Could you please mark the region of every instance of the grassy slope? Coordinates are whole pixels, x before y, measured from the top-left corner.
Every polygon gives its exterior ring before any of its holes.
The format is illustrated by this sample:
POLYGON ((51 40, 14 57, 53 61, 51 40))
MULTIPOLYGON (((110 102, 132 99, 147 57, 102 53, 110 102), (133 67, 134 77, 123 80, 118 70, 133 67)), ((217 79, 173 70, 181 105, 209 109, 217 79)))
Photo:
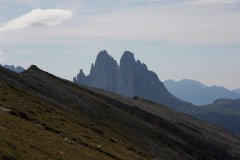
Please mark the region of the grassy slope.
MULTIPOLYGON (((193 143, 199 143, 196 139, 200 138, 204 141, 209 141, 209 144, 221 147, 225 146, 226 150, 211 148, 210 152, 222 152, 215 155, 215 159, 220 156, 235 157, 239 157, 239 139, 220 129, 215 128, 199 122, 187 116, 172 111, 163 107, 139 100, 134 101, 117 96, 113 94, 107 95, 112 99, 123 99, 120 101, 128 106, 137 105, 143 110, 147 110, 146 106, 150 107, 150 112, 156 113, 163 118, 159 121, 155 116, 156 121, 149 119, 151 122, 143 118, 146 114, 143 112, 131 111, 133 116, 119 109, 119 105, 106 100, 92 91, 77 86, 67 81, 62 80, 46 73, 33 68, 20 75, 4 70, 0 68, 0 157, 4 159, 89 159, 154 159, 154 157, 158 159, 214 159, 214 154, 210 155, 193 143), (193 135, 194 139, 190 139, 185 135, 193 135), (161 110, 154 110, 157 106, 161 110), (184 123, 179 126, 178 121, 184 123), (193 123, 189 127, 189 122, 193 123)), ((203 143, 201 146, 206 148, 208 144, 203 143)))
POLYGON ((119 129, 119 124, 113 124, 117 122, 111 122, 111 129, 104 125, 85 115, 76 115, 68 111, 64 110, 60 107, 50 102, 43 98, 40 98, 31 93, 20 90, 12 85, 2 81, 0 83, 0 104, 1 108, 0 113, 0 156, 4 159, 14 158, 17 159, 149 159, 150 155, 145 155, 134 142, 134 137, 129 138, 123 133, 124 129, 119 129), (12 111, 3 111, 3 107, 6 109, 10 109, 12 111))
MULTIPOLYGON (((99 99, 93 96, 89 92, 82 90, 78 90, 80 96, 85 96, 88 102, 93 104, 83 103, 78 105, 76 111, 71 108, 67 110, 62 108, 63 106, 54 101, 54 102, 38 95, 31 90, 15 81, 8 79, 8 82, 0 80, 0 104, 1 108, 0 115, 0 157, 3 159, 78 159, 140 159, 153 159, 149 150, 143 150, 145 145, 153 144, 156 139, 152 139, 151 136, 157 138, 157 129, 128 115, 124 112, 112 107, 99 99), (147 142, 143 139, 139 139, 139 137, 145 134, 149 134, 145 137, 147 142), (3 109, 8 109, 12 111, 3 111, 3 109)), ((158 149, 163 149, 161 157, 164 159, 176 156, 177 158, 180 154, 177 152, 170 156, 164 150, 173 150, 159 143, 158 149)), ((18 75, 12 73, 14 78, 18 78, 18 75)))

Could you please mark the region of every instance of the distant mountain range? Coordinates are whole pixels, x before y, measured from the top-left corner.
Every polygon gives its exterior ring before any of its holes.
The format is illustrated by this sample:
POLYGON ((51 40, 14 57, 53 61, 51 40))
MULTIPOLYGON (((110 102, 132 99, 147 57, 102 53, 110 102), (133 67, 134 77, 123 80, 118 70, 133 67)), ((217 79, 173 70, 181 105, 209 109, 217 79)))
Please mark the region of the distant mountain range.
POLYGON ((120 61, 120 65, 104 50, 98 54, 96 59, 95 64, 92 64, 90 74, 86 76, 81 69, 79 73, 73 80, 74 82, 79 84, 102 89, 112 92, 129 97, 141 97, 158 103, 163 104, 182 112, 189 113, 196 108, 192 104, 185 102, 175 97, 170 93, 168 91, 158 77, 154 72, 148 70, 147 66, 134 58, 134 54, 128 51, 124 52, 122 56, 120 61))
POLYGON ((192 115, 197 118, 220 126, 223 127, 227 128, 232 131, 236 133, 240 133, 240 99, 235 100, 227 99, 218 99, 220 100, 216 100, 213 104, 211 104, 198 108, 196 112, 193 114, 192 115))
POLYGON ((232 90, 235 92, 239 93, 240 95, 240 88, 238 89, 232 90))
POLYGON ((168 90, 170 92, 175 96, 185 101, 192 103, 196 105, 204 105, 213 103, 216 100, 221 98, 234 99, 240 98, 240 94, 220 86, 213 86, 209 87, 199 82, 194 80, 185 79, 180 81, 168 80, 164 81, 164 84, 168 90))
MULTIPOLYGON (((105 51, 101 51, 98 55, 96 59, 95 64, 92 64, 90 74, 86 76, 81 69, 77 76, 73 80, 74 82, 85 86, 97 88, 112 92, 128 97, 133 97, 134 99, 138 99, 138 96, 154 102, 165 105, 178 111, 184 112, 197 118, 205 121, 210 122, 228 129, 236 133, 240 133, 239 127, 240 121, 237 117, 240 117, 240 109, 237 105, 235 112, 232 112, 232 108, 227 104, 223 107, 225 112, 223 112, 216 107, 213 109, 212 104, 203 107, 197 106, 179 99, 174 96, 165 88, 164 83, 161 82, 158 77, 154 72, 148 70, 147 66, 138 60, 136 61, 134 57, 133 53, 126 51, 122 56, 120 61, 120 65, 105 51), (209 116, 209 112, 210 114, 215 116, 209 116)), ((224 87, 207 87, 198 82, 189 80, 185 80, 184 85, 187 81, 188 87, 186 90, 193 93, 196 92, 194 95, 200 90, 199 93, 202 89, 205 91, 207 102, 204 103, 210 103, 223 95, 232 95, 231 99, 232 98, 237 98, 238 94, 223 88, 224 87), (217 96, 212 96, 215 92, 217 96)), ((193 103, 204 104, 201 96, 199 96, 200 102, 197 97, 195 102, 193 103)), ((215 107, 217 101, 213 104, 215 107)))
POLYGON ((0 66, 4 66, 3 67, 15 72, 20 73, 24 71, 25 69, 24 68, 20 66, 8 65, 1 65, 0 63, 0 66))

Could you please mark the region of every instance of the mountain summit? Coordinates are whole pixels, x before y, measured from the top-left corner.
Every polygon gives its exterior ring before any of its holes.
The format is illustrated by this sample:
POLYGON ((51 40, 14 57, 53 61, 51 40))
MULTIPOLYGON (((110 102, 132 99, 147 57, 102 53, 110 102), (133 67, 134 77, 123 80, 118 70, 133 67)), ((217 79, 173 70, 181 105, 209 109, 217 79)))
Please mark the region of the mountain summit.
POLYGON ((192 104, 182 101, 176 98, 170 93, 168 91, 158 77, 153 71, 148 70, 147 66, 143 63, 138 60, 136 60, 133 53, 128 51, 125 51, 120 60, 120 66, 108 53, 104 50, 98 53, 95 63, 96 64, 92 64, 90 74, 86 76, 81 69, 79 73, 73 80, 74 82, 79 84, 102 89, 122 95, 129 97, 140 97, 145 98, 158 103, 166 105, 179 111, 187 112, 191 112, 194 108, 192 104))

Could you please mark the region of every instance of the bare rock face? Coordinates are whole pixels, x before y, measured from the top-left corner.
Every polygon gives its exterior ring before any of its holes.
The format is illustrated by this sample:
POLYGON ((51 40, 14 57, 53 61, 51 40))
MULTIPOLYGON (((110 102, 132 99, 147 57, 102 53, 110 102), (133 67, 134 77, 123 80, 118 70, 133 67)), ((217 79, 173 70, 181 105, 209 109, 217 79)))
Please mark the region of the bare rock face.
POLYGON ((89 77, 85 76, 85 74, 82 69, 81 69, 78 75, 76 76, 78 77, 74 77, 73 82, 77 83, 77 82, 81 84, 90 85, 89 80, 88 82, 88 78, 89 77))
POLYGON ((137 72, 137 64, 134 57, 133 53, 126 51, 122 56, 120 62, 119 77, 117 89, 117 93, 118 93, 125 96, 129 97, 136 96, 135 92, 136 86, 135 82, 137 77, 137 74, 142 74, 139 72, 137 72))
POLYGON ((92 65, 91 72, 89 78, 90 82, 90 86, 96 87, 97 88, 101 88, 110 91, 115 91, 117 79, 118 77, 118 65, 116 61, 109 55, 108 55, 107 51, 104 50, 99 53, 96 60, 95 65, 92 65))
POLYGON ((76 83, 92 87, 103 89, 107 91, 114 92, 127 97, 133 97, 135 96, 144 98, 158 103, 163 104, 180 111, 187 112, 191 112, 192 106, 190 103, 184 102, 176 98, 170 94, 158 77, 154 72, 148 70, 147 66, 134 58, 134 54, 128 51, 124 52, 122 56, 120 61, 120 65, 106 52, 108 51, 102 50, 98 55, 96 59, 95 64, 92 64, 91 70, 89 75, 85 76, 84 72, 80 69, 80 73, 72 80, 76 83))
POLYGON ((76 78, 75 76, 73 81, 76 83, 82 84, 88 86, 99 88, 114 92, 116 89, 118 76, 119 70, 117 62, 109 55, 108 55, 107 51, 103 50, 97 56, 95 64, 92 64, 90 72, 90 73, 87 77, 81 69, 79 73, 76 78))

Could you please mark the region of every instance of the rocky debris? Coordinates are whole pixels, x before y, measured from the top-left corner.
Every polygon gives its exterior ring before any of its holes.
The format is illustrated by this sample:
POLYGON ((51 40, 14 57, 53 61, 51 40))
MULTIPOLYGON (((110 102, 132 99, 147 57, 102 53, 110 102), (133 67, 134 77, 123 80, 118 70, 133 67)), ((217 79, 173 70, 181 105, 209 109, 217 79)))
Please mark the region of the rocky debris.
POLYGON ((57 152, 61 155, 64 155, 64 152, 60 151, 57 152))
POLYGON ((68 137, 66 137, 65 139, 64 137, 64 141, 70 144, 71 144, 75 143, 68 137))
POLYGON ((37 127, 44 128, 44 127, 40 122, 36 121, 34 121, 34 123, 37 127))
POLYGON ((7 112, 8 113, 12 111, 13 110, 5 108, 2 106, 0 106, 0 112, 7 112))
POLYGON ((96 149, 100 150, 101 148, 102 150, 102 146, 101 145, 97 145, 96 149))
POLYGON ((114 143, 117 143, 117 140, 114 138, 110 138, 110 141, 114 143))
POLYGON ((64 137, 64 133, 60 133, 59 135, 63 137, 64 137))

